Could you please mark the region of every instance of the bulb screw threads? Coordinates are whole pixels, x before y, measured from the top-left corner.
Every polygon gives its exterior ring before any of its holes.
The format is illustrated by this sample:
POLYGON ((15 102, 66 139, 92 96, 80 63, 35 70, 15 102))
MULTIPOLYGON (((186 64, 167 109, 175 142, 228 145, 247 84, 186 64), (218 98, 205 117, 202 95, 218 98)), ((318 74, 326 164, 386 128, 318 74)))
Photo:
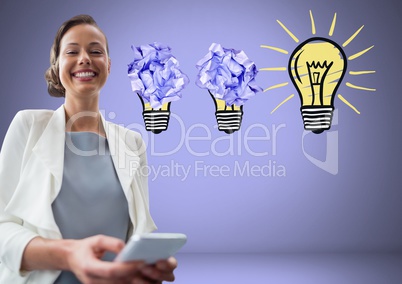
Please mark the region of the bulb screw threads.
POLYGON ((169 121, 170 115, 170 111, 154 110, 147 110, 142 112, 145 124, 146 130, 149 131, 153 132, 154 134, 158 134, 167 129, 169 121))
POLYGON ((221 111, 216 111, 215 113, 218 125, 218 127, 219 131, 223 131, 228 134, 230 134, 240 129, 243 114, 243 110, 223 110, 221 111))
POLYGON ((305 130, 309 130, 317 134, 321 133, 326 130, 329 130, 331 126, 334 108, 330 106, 329 107, 325 106, 304 106, 300 108, 302 116, 305 130))

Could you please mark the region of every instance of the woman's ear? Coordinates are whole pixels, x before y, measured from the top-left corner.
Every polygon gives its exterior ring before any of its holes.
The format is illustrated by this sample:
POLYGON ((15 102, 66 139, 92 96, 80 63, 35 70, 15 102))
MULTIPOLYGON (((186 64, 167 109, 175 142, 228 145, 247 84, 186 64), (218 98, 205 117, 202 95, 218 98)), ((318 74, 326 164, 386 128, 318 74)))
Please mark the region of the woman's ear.
POLYGON ((112 58, 108 57, 108 74, 110 74, 111 66, 111 59, 112 58))

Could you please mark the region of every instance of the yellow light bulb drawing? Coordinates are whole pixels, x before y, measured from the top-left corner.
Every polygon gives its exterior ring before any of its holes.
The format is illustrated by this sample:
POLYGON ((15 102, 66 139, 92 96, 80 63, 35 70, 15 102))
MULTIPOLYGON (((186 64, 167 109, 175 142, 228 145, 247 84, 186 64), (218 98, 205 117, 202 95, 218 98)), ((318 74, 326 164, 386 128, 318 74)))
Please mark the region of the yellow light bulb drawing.
MULTIPOLYGON (((301 111, 305 130, 309 130, 317 134, 330 129, 332 121, 332 116, 334 109, 334 98, 337 97, 343 103, 360 115, 359 110, 341 94, 336 94, 339 86, 344 78, 349 62, 361 57, 374 47, 373 45, 347 57, 342 49, 347 47, 359 34, 362 30, 364 26, 362 26, 347 39, 341 46, 329 39, 315 36, 317 32, 312 11, 310 9, 311 32, 314 36, 306 40, 299 45, 299 38, 288 29, 281 21, 277 20, 278 23, 282 28, 298 45, 288 60, 288 66, 271 67, 261 68, 260 71, 279 72, 286 71, 290 78, 298 93, 301 100, 301 111)), ((348 72, 348 80, 361 75, 365 76, 369 74, 374 74, 375 70, 352 70, 348 72)), ((356 85, 346 81, 345 86, 357 90, 374 92, 376 89, 356 85)), ((276 90, 288 86, 289 82, 286 81, 272 85, 265 89, 264 92, 276 90)), ((269 45, 261 45, 259 46, 283 54, 288 55, 290 52, 282 48, 269 45)), ((295 94, 291 94, 283 100, 271 111, 272 115, 276 110, 295 97, 295 94)), ((333 37, 337 20, 337 14, 335 13, 327 36, 333 37)))
POLYGON ((337 43, 325 38, 315 37, 307 40, 302 43, 295 49, 290 57, 288 68, 289 75, 300 96, 301 102, 301 111, 304 124, 304 128, 318 134, 326 130, 330 129, 334 107, 333 103, 336 92, 344 76, 347 66, 346 56, 341 47, 337 43))

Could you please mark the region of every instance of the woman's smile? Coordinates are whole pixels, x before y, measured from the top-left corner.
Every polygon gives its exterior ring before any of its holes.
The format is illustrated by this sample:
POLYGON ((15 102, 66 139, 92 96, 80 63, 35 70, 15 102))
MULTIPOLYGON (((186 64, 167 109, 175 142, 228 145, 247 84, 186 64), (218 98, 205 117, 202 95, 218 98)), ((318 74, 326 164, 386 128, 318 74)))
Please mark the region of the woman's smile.
POLYGON ((79 79, 81 81, 89 81, 91 80, 97 75, 96 72, 95 72, 91 70, 81 70, 73 73, 72 74, 73 77, 79 79))

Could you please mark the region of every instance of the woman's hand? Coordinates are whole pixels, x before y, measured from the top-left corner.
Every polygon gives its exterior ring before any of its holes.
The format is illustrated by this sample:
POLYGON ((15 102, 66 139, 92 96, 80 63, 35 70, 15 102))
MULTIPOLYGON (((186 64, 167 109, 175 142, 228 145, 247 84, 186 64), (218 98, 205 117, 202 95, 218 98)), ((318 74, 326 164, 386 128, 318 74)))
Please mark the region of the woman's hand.
POLYGON ((21 268, 24 270, 71 270, 83 284, 117 284, 121 283, 140 284, 158 284, 164 281, 174 282, 174 270, 177 266, 177 262, 175 258, 170 258, 167 260, 162 260, 153 265, 146 265, 143 261, 121 262, 114 262, 102 261, 101 259, 105 252, 119 253, 125 245, 124 242, 119 239, 102 235, 99 235, 80 240, 54 240, 44 239, 39 237, 32 240, 25 249, 21 268))
MULTIPOLYGON (((133 280, 142 278, 140 274, 140 269, 144 267, 144 263, 139 261, 122 263, 103 261, 100 259, 107 251, 112 252, 117 254, 125 245, 123 241, 116 238, 100 235, 76 241, 75 240, 67 256, 68 267, 77 277, 81 282, 86 284, 95 283, 132 283, 133 280)), ((146 283, 153 283, 151 282, 143 282, 146 283)))
MULTIPOLYGON (((165 281, 172 282, 175 280, 174 271, 177 267, 177 261, 174 257, 170 257, 170 258, 166 260, 162 260, 158 261, 155 265, 148 265, 141 268, 141 274, 146 278, 150 280, 155 281, 150 283, 162 283, 162 281, 165 281)), ((138 280, 133 282, 133 283, 138 284, 148 283, 149 282, 142 282, 138 280)))

